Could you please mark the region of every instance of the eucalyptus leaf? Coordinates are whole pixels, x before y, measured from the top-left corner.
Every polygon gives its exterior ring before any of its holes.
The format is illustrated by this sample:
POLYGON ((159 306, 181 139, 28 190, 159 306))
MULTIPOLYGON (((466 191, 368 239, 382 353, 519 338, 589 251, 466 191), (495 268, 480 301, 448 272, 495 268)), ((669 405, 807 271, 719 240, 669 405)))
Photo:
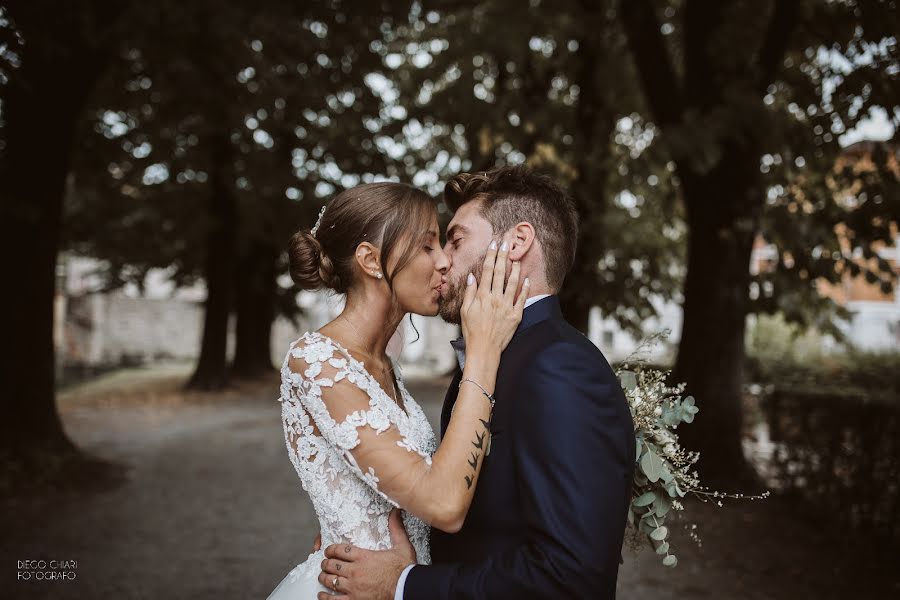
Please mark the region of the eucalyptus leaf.
POLYGON ((679 409, 665 408, 663 412, 662 418, 665 425, 671 427, 675 427, 680 423, 682 419, 681 414, 679 409))
POLYGON ((664 464, 662 469, 660 475, 661 480, 665 483, 672 481, 674 477, 668 467, 664 464))
POLYGON ((671 507, 671 503, 664 497, 660 496, 655 500, 654 505, 653 512, 656 517, 663 517, 670 511, 671 507))
POLYGON ((665 489, 669 496, 673 498, 677 496, 677 482, 673 481, 665 482, 665 489))
POLYGON ((660 479, 663 466, 662 460, 653 451, 649 451, 643 455, 640 461, 641 469, 651 483, 655 483, 660 479))
POLYGON ((628 392, 633 391, 637 386, 637 378, 635 373, 631 371, 621 371, 619 374, 620 381, 623 388, 628 392))
POLYGON ((651 539, 658 541, 664 541, 668 534, 668 530, 664 525, 653 530, 650 534, 651 539))
POLYGON ((675 555, 670 554, 665 557, 662 562, 664 566, 669 567, 673 567, 677 565, 677 559, 675 555))
POLYGON ((633 506, 640 507, 647 506, 653 503, 657 498, 655 492, 650 491, 645 493, 633 501, 632 504, 633 506))
POLYGON ((663 542, 663 543, 659 545, 656 549, 656 553, 660 555, 663 555, 668 553, 669 546, 669 542, 663 542))

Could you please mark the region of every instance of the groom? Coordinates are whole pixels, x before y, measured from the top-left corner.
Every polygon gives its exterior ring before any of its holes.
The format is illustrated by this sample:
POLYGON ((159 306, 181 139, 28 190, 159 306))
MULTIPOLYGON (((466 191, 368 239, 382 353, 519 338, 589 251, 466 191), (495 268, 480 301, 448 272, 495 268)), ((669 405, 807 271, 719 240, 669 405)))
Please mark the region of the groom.
MULTIPOLYGON (((328 546, 320 580, 325 586, 337 575, 347 579, 340 592, 351 598, 373 598, 385 600, 571 598, 614 599, 634 466, 634 425, 619 382, 600 350, 562 318, 557 294, 574 261, 578 221, 572 200, 551 180, 516 166, 475 174, 461 174, 448 183, 443 195, 455 213, 447 231, 446 252, 453 261, 442 288, 442 318, 458 324, 467 274, 472 271, 477 277, 489 241, 506 236, 512 241, 508 259, 521 261, 521 278, 530 277, 531 288, 521 324, 503 354, 497 375, 490 445, 465 523, 456 535, 432 530, 431 545, 432 566, 415 565, 415 555, 394 513, 391 518, 393 549, 384 551, 368 551, 344 544, 328 546)), ((445 399, 441 419, 442 435, 448 425, 462 371, 458 369, 445 399)), ((452 342, 461 365, 465 359, 464 341, 452 342)))

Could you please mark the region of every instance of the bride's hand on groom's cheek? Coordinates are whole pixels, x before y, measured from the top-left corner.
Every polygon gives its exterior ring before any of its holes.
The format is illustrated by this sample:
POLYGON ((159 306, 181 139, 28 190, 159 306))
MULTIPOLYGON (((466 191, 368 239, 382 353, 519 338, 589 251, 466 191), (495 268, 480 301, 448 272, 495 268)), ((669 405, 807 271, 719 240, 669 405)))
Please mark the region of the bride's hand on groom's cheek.
MULTIPOLYGON (((389 516, 389 528, 393 546, 390 550, 376 551, 367 550, 346 544, 334 544, 325 549, 325 559, 322 563, 319 581, 324 587, 337 592, 338 597, 353 599, 376 599, 393 600, 396 587, 400 576, 406 567, 417 562, 415 551, 408 538, 398 509, 394 509, 389 516)), ((329 600, 336 596, 321 591, 317 596, 321 600, 329 600)))
POLYGON ((507 278, 507 265, 512 244, 511 236, 506 234, 499 244, 493 240, 484 255, 480 282, 470 273, 467 280, 461 312, 462 333, 466 341, 467 353, 479 356, 483 353, 499 355, 510 341, 521 320, 529 288, 529 281, 527 276, 519 293, 521 266, 520 261, 513 261, 507 278))

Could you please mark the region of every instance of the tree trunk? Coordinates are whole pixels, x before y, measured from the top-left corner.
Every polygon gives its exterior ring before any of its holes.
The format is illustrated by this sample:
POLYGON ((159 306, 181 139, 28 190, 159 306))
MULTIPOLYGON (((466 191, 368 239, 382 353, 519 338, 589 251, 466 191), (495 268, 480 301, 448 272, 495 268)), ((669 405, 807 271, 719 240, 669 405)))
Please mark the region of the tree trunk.
POLYGON ((736 112, 730 123, 737 126, 721 137, 721 157, 717 166, 702 174, 693 169, 692 155, 673 156, 681 183, 689 229, 688 268, 684 291, 684 320, 673 380, 687 382, 686 392, 695 395, 700 412, 692 424, 678 431, 687 448, 701 452, 699 471, 705 484, 713 487, 757 481, 742 452, 742 403, 745 320, 749 309, 750 256, 765 197, 759 170, 760 150, 768 130, 762 97, 778 70, 800 18, 799 2, 792 0, 771 3, 769 21, 758 48, 744 44, 743 67, 732 61, 724 71, 712 38, 722 28, 729 11, 720 3, 685 3, 683 23, 683 78, 679 77, 651 0, 630 0, 620 4, 619 11, 648 105, 663 134, 684 135, 685 117, 692 111, 701 115, 711 115, 717 107, 736 112), (746 119, 747 103, 733 107, 727 98, 739 91, 758 102, 756 118, 751 122, 746 119))
POLYGON ((716 487, 754 484, 756 479, 744 457, 742 449, 743 412, 742 408, 745 323, 749 306, 750 260, 762 197, 756 164, 733 144, 728 146, 721 165, 707 174, 699 175, 688 172, 682 176, 689 230, 687 273, 684 288, 683 327, 676 362, 672 377, 674 381, 687 383, 686 393, 695 396, 700 412, 692 424, 678 430, 686 447, 701 454, 698 470, 705 485, 716 487))
POLYGON ((248 378, 266 374, 272 372, 271 351, 271 329, 275 311, 275 274, 278 255, 277 250, 262 242, 254 242, 247 253, 237 263, 238 267, 236 281, 236 309, 237 313, 236 334, 236 345, 232 372, 235 376, 248 378))
POLYGON ((66 102, 57 102, 59 65, 39 63, 38 57, 26 53, 22 67, 12 75, 19 80, 16 85, 10 85, 4 101, 5 139, 1 195, 4 254, 8 259, 4 277, 11 287, 1 295, 4 344, 10 353, 9 359, 2 361, 4 377, 1 384, 7 407, 6 415, 2 420, 2 443, 17 452, 32 446, 49 446, 69 450, 74 449, 63 431, 55 406, 55 365, 53 331, 53 311, 56 261, 60 239, 61 212, 77 119, 84 102, 85 90, 68 88, 66 102))
MULTIPOLYGON (((0 485, 81 483, 84 478, 95 481, 114 471, 109 464, 82 454, 67 436, 57 411, 55 393, 54 303, 63 203, 79 119, 85 110, 87 99, 104 67, 109 47, 93 47, 93 41, 82 38, 76 14, 34 3, 11 10, 13 21, 26 40, 20 67, 9 70, 10 81, 3 87, 3 146, 0 150, 0 252, 6 259, 4 278, 9 287, 0 296, 3 342, 9 356, 0 365, 0 382, 5 408, 0 424, 0 467, 5 473, 0 485)), ((96 23, 102 29, 121 12, 109 6, 96 23)))
MULTIPOLYGON (((576 81, 580 90, 573 131, 580 132, 576 139, 578 149, 575 153, 577 174, 571 188, 580 219, 578 242, 575 262, 560 293, 561 307, 566 320, 581 332, 588 333, 590 310, 595 305, 602 288, 596 263, 605 250, 602 229, 608 199, 606 193, 610 172, 610 138, 615 122, 615 109, 609 105, 607 94, 602 90, 598 65, 607 51, 598 35, 586 35, 579 39, 580 59, 576 81)), ((583 18, 596 25, 598 30, 605 26, 603 11, 588 2, 582 2, 583 18)))
POLYGON ((602 233, 600 229, 605 211, 604 198, 599 198, 589 190, 604 189, 607 177, 602 160, 597 162, 595 166, 581 165, 578 178, 573 184, 572 193, 575 200, 581 222, 575 262, 559 294, 563 315, 571 325, 586 334, 588 334, 590 309, 597 304, 602 285, 599 281, 597 262, 602 253, 602 233))
POLYGON ((232 165, 233 149, 227 128, 222 128, 213 138, 210 208, 210 226, 208 234, 204 273, 207 289, 204 317, 204 323, 200 354, 196 368, 188 384, 188 389, 213 390, 223 388, 227 383, 228 376, 227 361, 227 346, 229 318, 232 310, 234 261, 237 223, 237 203, 229 177, 232 165))

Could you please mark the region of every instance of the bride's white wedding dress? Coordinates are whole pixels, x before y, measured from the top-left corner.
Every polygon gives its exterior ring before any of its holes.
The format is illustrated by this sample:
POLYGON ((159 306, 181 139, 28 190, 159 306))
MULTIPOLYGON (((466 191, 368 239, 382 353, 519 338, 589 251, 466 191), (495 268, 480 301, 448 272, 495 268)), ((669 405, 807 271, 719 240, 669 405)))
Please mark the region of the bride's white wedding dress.
MULTIPOLYGON (((349 543, 362 548, 377 550, 391 548, 388 524, 389 512, 398 504, 383 491, 387 482, 400 479, 404 460, 397 460, 398 473, 380 473, 387 478, 379 489, 380 479, 372 467, 365 468, 365 455, 359 451, 366 446, 372 452, 385 451, 384 443, 403 448, 415 458, 429 464, 437 445, 434 432, 424 413, 405 388, 399 376, 397 382, 405 411, 386 393, 360 362, 334 340, 317 332, 308 332, 291 344, 281 370, 281 405, 285 439, 289 457, 316 511, 322 538, 322 550, 310 554, 306 560, 292 569, 269 596, 267 600, 314 600, 319 591, 332 592, 317 582, 325 547, 335 543, 349 543), (350 383, 368 396, 368 405, 326 406, 322 398, 322 388, 346 389, 350 383)), ((420 564, 430 564, 428 524, 404 511, 404 523, 420 564)))

